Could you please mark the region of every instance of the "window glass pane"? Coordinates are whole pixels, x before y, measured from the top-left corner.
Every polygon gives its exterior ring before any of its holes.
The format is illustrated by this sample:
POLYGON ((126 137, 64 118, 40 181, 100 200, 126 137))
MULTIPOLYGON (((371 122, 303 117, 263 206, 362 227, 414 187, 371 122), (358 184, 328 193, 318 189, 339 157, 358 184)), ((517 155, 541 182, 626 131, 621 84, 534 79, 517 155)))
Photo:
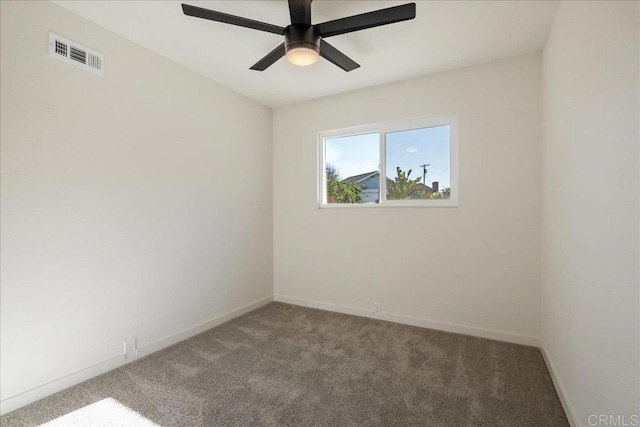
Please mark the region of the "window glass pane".
POLYGON ((379 132, 367 134, 325 139, 326 203, 379 203, 380 194, 379 153, 379 132))
POLYGON ((414 200, 437 199, 450 199, 450 125, 441 126, 386 133, 386 166, 387 184, 386 198, 390 200, 414 200))

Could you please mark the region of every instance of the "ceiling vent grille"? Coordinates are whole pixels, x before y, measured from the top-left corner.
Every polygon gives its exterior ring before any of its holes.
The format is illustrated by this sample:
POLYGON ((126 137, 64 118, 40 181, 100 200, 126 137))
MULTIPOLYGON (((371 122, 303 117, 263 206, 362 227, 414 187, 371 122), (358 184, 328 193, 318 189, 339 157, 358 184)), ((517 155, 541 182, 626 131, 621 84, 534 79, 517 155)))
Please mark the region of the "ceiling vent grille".
POLYGON ((97 52, 91 50, 78 43, 69 40, 54 33, 49 32, 49 55, 53 57, 75 65, 85 69, 96 73, 100 75, 104 75, 104 56, 97 52))

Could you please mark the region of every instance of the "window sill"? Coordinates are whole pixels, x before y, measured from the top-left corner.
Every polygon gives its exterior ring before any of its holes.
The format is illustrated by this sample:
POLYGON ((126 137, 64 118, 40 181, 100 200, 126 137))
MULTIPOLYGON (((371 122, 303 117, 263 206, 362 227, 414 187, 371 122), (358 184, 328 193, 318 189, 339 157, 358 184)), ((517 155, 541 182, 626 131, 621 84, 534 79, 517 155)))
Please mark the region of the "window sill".
POLYGON ((405 208, 458 208, 458 203, 454 201, 434 201, 429 203, 419 202, 394 202, 387 202, 383 204, 373 203, 352 204, 346 203, 342 204, 338 203, 334 204, 319 204, 318 209, 368 209, 405 208))

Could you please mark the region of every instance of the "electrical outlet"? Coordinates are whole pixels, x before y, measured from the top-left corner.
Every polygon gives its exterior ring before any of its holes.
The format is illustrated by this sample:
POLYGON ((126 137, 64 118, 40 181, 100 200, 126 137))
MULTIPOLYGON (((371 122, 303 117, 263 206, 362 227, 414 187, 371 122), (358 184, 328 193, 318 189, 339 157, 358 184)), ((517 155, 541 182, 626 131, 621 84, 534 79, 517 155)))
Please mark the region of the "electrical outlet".
POLYGON ((373 316, 381 316, 383 311, 383 304, 381 303, 374 303, 373 306, 373 316))
POLYGON ((124 342, 124 355, 125 359, 130 359, 128 358, 134 357, 138 355, 137 338, 132 339, 124 342))

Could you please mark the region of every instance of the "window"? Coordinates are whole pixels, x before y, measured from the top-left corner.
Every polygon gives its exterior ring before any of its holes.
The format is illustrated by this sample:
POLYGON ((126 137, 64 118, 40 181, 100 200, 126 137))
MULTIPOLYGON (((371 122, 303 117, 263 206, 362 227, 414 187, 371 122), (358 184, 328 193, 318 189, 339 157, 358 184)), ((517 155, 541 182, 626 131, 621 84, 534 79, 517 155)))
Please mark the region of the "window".
POLYGON ((457 117, 455 114, 382 123, 319 133, 319 207, 442 206, 457 206, 457 117))

